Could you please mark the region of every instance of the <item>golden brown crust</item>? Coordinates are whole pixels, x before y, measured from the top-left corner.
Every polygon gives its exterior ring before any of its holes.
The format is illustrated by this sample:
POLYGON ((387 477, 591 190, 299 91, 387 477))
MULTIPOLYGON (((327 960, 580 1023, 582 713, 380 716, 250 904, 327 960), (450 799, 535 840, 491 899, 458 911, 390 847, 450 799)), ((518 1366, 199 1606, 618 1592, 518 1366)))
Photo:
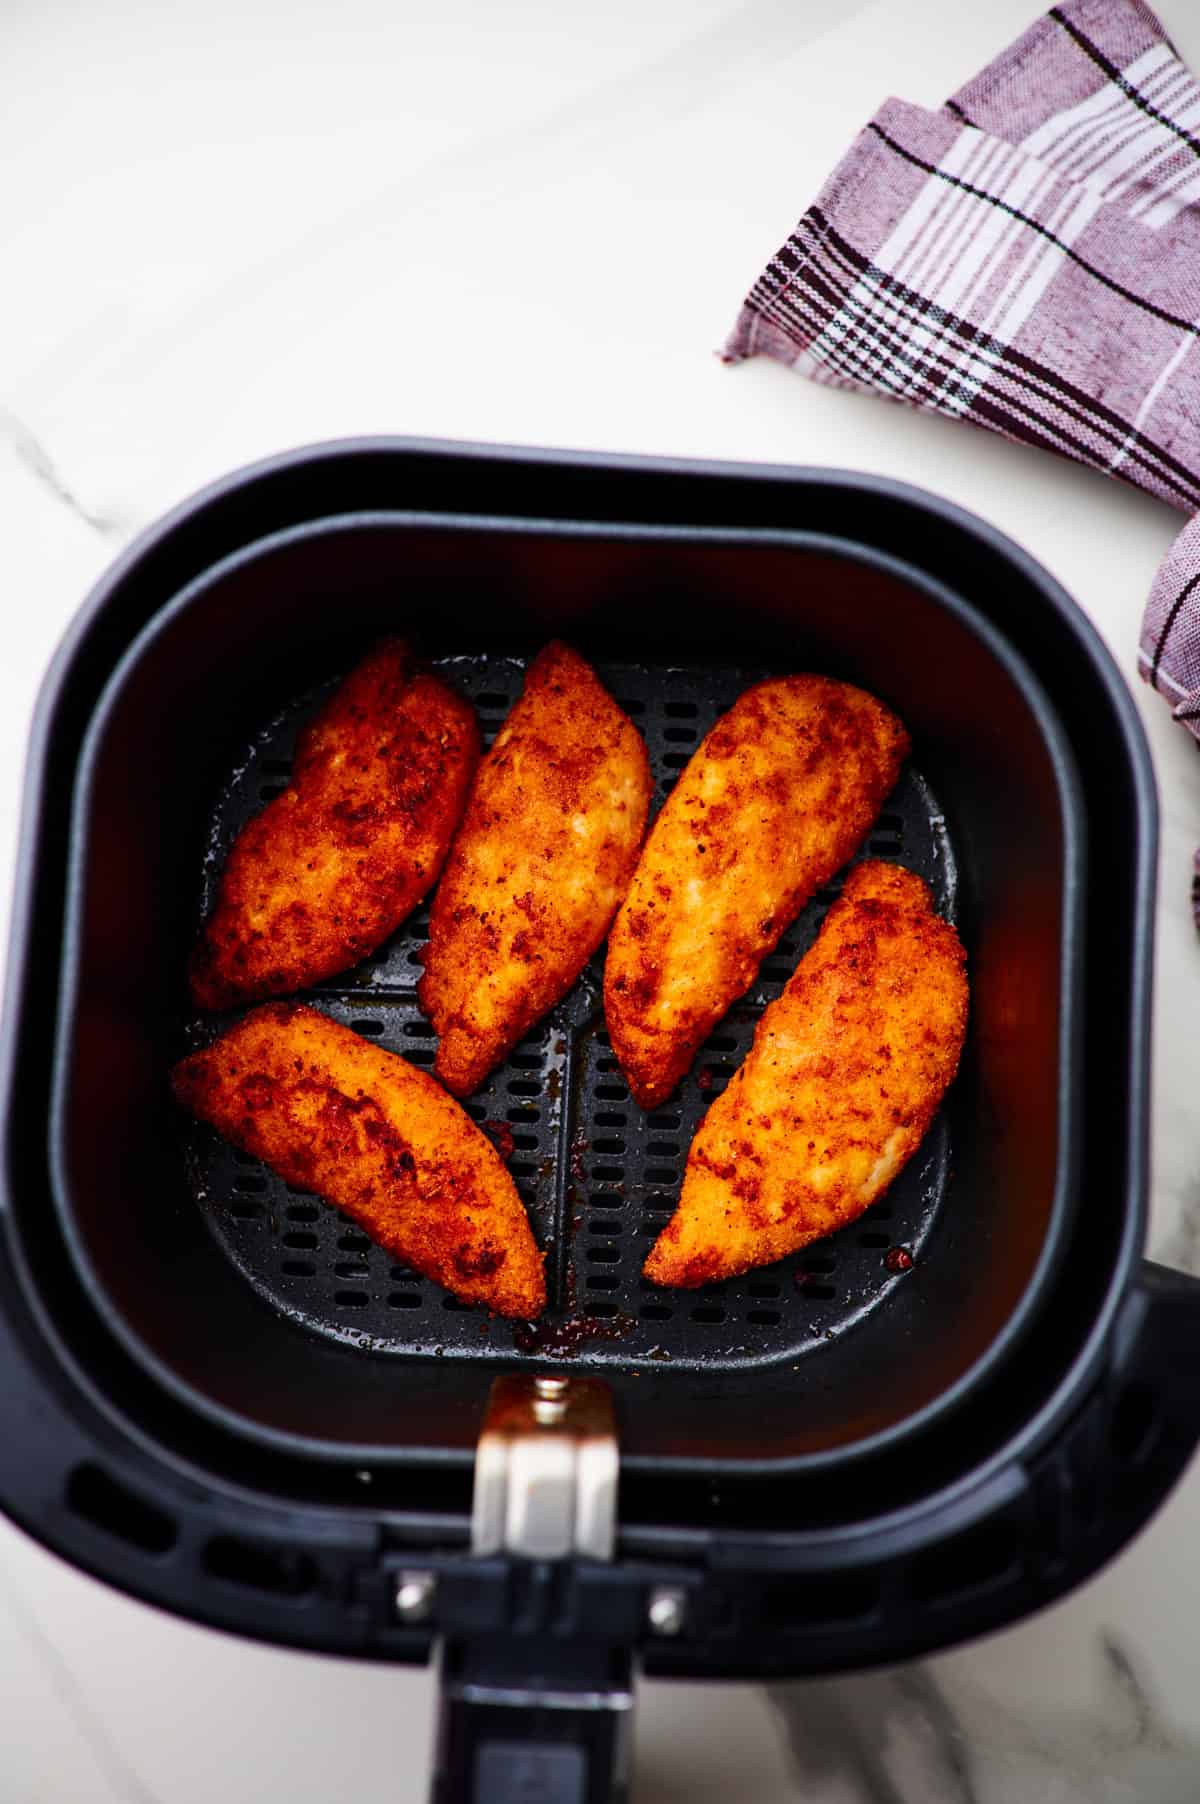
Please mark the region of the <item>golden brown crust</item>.
POLYGON ((750 987, 761 964, 810 898, 853 854, 897 779, 910 742, 902 723, 874 697, 850 685, 815 675, 771 679, 747 690, 700 744, 656 820, 609 938, 604 987, 605 1012, 612 1043, 636 1101, 647 1110, 663 1102, 687 1071, 699 1046, 732 1003, 750 987))
POLYGON ((778 1000, 765 1009, 748 1056, 724 1093, 713 1102, 691 1145, 678 1209, 652 1249, 644 1267, 646 1276, 663 1285, 695 1287, 778 1259, 854 1220, 882 1194, 920 1144, 958 1066, 969 1007, 964 951, 953 927, 936 916, 923 880, 895 866, 869 860, 852 871, 818 938, 778 1000))
POLYGON ((216 906, 202 933, 191 966, 193 1000, 205 1009, 224 1009, 295 990, 352 966, 386 940, 434 883, 462 811, 480 751, 474 710, 435 676, 417 671, 406 644, 386 641, 349 675, 300 737, 291 785, 241 830, 222 873, 216 906))
POLYGON ((521 696, 481 763, 433 905, 418 1000, 440 1035, 434 1072, 457 1095, 469 1095, 530 1027, 566 993, 600 943, 628 883, 646 826, 652 780, 642 736, 578 654, 558 642, 548 645, 531 664, 521 696))
POLYGON ((344 1211, 388 1252, 466 1300, 519 1319, 536 1318, 546 1303, 542 1261, 515 1186, 491 1142, 430 1076, 304 1005, 274 1003, 255 1009, 214 1044, 178 1063, 171 1078, 177 1100, 239 1147, 263 1160, 288 1183, 316 1192, 344 1211))

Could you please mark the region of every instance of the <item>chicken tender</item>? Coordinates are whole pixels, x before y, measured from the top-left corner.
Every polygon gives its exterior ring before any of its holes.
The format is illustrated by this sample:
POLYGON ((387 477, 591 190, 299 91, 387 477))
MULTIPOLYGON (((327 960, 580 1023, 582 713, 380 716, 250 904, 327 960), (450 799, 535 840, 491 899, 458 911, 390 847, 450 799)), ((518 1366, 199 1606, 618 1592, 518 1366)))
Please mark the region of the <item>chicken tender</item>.
POLYGON ((520 697, 481 764, 434 902, 418 1000, 440 1035, 434 1070, 451 1091, 463 1097, 478 1087, 530 1027, 565 995, 601 942, 632 874, 646 825, 653 778, 641 735, 582 658, 564 644, 551 643, 533 661, 520 697))
POLYGON ((605 1013, 612 1044, 636 1101, 647 1111, 663 1103, 684 1076, 701 1044, 732 1003, 752 985, 760 966, 816 890, 846 863, 868 830, 899 774, 910 744, 903 724, 874 697, 850 685, 810 674, 768 680, 748 689, 716 724, 695 752, 654 825, 610 937, 604 984, 605 1013))
POLYGON ((964 952, 954 928, 934 914, 928 889, 919 876, 873 860, 856 867, 783 993, 762 1015, 751 1050, 725 1092, 713 1102, 691 1144, 678 1209, 645 1260, 645 1276, 662 1285, 694 1287, 782 1258, 854 1220, 881 1196, 919 1146, 958 1066, 969 1008, 964 952))
POLYGON ((178 1101, 241 1148, 262 1160, 291 1185, 317 1192, 342 1210, 391 1255, 441 1284, 460 1298, 514 1318, 533 1319, 546 1301, 542 1261, 514 1183, 490 1141, 430 1076, 309 1007, 275 1002, 254 1010, 209 1047, 178 1063, 171 1079, 178 1101))
POLYGON ((462 812, 479 756, 478 726, 471 706, 432 674, 419 672, 408 647, 399 640, 381 644, 347 678, 299 738, 291 785, 242 829, 231 850, 220 883, 217 901, 194 954, 190 982, 195 1003, 206 1009, 225 1009, 298 989, 348 968, 382 944, 433 886, 462 812))

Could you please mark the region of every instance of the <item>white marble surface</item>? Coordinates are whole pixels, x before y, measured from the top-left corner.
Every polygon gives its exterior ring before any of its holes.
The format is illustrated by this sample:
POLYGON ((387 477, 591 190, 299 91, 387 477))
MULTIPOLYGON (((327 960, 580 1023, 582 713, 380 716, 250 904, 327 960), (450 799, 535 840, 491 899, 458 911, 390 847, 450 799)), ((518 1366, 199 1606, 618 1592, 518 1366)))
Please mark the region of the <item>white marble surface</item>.
MULTIPOLYGON (((376 431, 854 466, 911 478, 987 516, 1032 549, 1087 607, 1130 673, 1142 597, 1179 520, 1161 505, 1038 454, 871 400, 815 388, 767 362, 727 371, 712 357, 749 282, 862 120, 888 92, 934 104, 1035 16, 1027 0, 954 8, 940 1, 610 0, 602 7, 407 0, 12 1, 0 9, 0 235, 6 277, 0 287, 0 889, 7 895, 23 742, 35 688, 58 635, 90 582, 135 527, 226 467, 304 439, 376 431)), ((639 1730, 638 1804, 805 1798, 820 1804, 1189 1804, 1200 1795, 1200 1471, 1194 1471, 1141 1540, 1080 1594, 1028 1624, 912 1669, 778 1690, 645 1686, 639 1730)), ((428 1677, 265 1650, 170 1620, 82 1578, 0 1523, 0 1798, 7 1804, 210 1804, 422 1799, 429 1728, 428 1677)), ((1193 1058, 1200 952, 1186 909, 1190 853, 1200 834, 1200 756, 1158 701, 1137 685, 1165 801, 1157 1006, 1153 1251, 1200 1267, 1200 1184, 1193 1058)), ((1200 62, 1200 15, 1183 0, 1159 8, 1184 55, 1200 62)))

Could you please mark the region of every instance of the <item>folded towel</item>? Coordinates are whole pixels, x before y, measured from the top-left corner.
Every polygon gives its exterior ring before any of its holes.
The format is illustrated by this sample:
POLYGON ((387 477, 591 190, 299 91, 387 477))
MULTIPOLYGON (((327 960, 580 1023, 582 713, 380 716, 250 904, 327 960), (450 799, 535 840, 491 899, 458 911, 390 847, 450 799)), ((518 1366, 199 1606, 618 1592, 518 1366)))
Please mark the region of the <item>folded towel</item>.
MULTIPOLYGON (((936 112, 891 99, 870 120, 747 297, 724 354, 730 361, 766 353, 827 384, 870 390, 1066 454, 1192 512, 1200 502, 1200 87, 1180 60, 1155 15, 1139 0, 1070 0, 1054 8, 936 112)), ((1144 619, 1138 668, 1200 740, 1200 520, 1185 527, 1158 573, 1144 619)))

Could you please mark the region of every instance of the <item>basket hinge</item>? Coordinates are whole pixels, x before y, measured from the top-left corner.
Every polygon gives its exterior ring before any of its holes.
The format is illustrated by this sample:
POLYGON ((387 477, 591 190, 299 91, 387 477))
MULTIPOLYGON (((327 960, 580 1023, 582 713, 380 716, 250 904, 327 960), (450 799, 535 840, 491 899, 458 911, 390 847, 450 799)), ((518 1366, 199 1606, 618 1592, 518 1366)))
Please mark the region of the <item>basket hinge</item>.
POLYGON ((554 1560, 574 1556, 609 1561, 614 1550, 618 1469, 618 1451, 611 1391, 599 1380, 525 1375, 501 1377, 493 1383, 476 1457, 471 1549, 478 1555, 506 1553, 533 1560, 554 1560))

